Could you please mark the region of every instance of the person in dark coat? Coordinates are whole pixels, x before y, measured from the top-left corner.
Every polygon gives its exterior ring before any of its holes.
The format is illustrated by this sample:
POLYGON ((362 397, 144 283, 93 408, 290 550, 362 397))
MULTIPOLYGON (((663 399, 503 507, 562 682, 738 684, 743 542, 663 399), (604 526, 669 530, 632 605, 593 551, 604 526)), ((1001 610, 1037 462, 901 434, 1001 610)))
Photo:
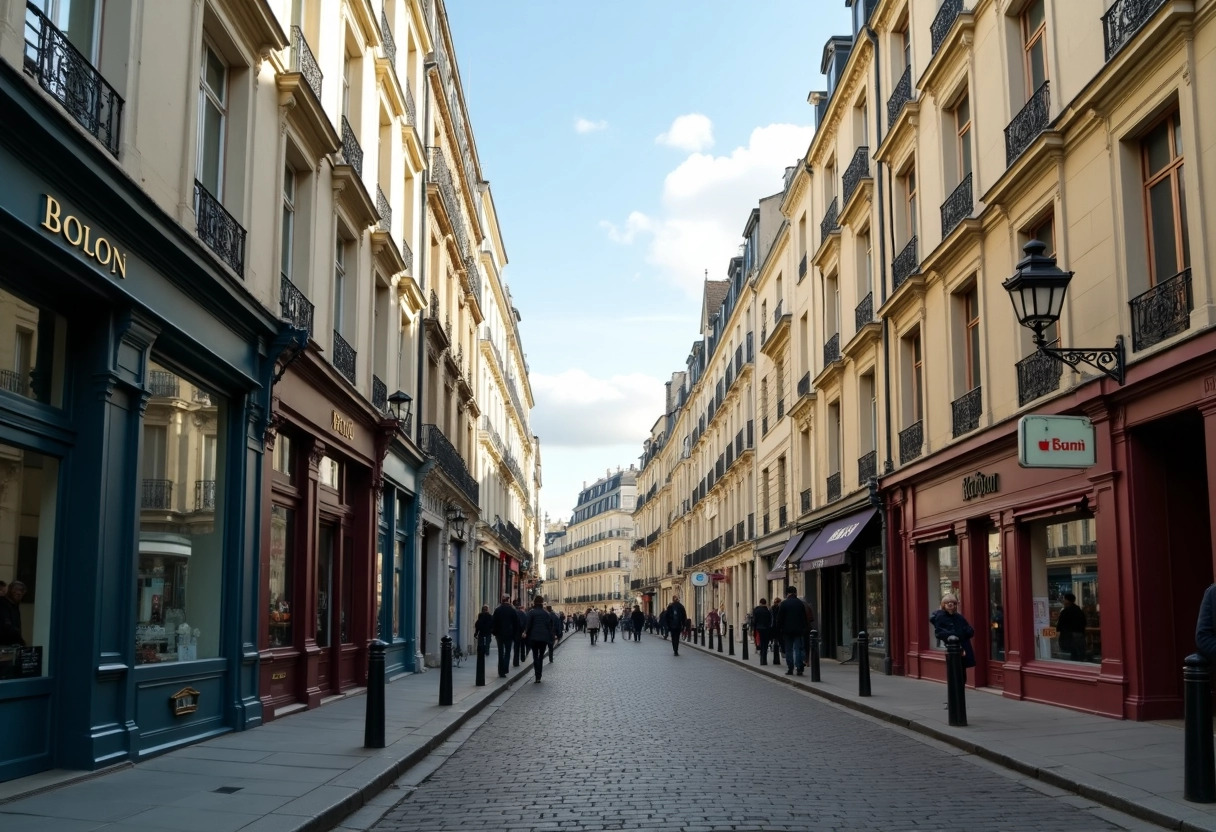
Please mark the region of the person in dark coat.
POLYGON ((519 666, 522 661, 526 661, 528 653, 528 644, 524 634, 526 626, 526 622, 527 612, 525 611, 521 602, 516 600, 515 605, 518 621, 518 636, 515 647, 514 660, 513 662, 514 666, 519 666))
POLYGON ((613 607, 601 617, 604 628, 604 644, 610 641, 615 642, 615 635, 619 619, 613 607))
POLYGON ((680 635, 689 619, 685 608, 680 601, 678 596, 674 596, 663 615, 664 621, 671 635, 671 639, 674 655, 679 656, 680 635))
POLYGON ((1086 650, 1085 635, 1087 624, 1085 613, 1076 603, 1076 596, 1071 591, 1063 594, 1064 605, 1057 618, 1056 627, 1060 649, 1068 652, 1071 660, 1076 661, 1084 661, 1086 650))
POLYGON ((644 626, 646 622, 646 615, 640 611, 640 605, 635 605, 630 616, 633 630, 634 640, 640 643, 640 637, 644 626))
POLYGON ((1211 663, 1216 663, 1216 584, 1213 584, 1206 590, 1201 602, 1196 627, 1196 646, 1199 653, 1211 663))
POLYGON ((555 626, 553 618, 549 612, 544 609, 543 598, 539 595, 534 598, 533 606, 525 615, 524 638, 529 645, 533 657, 534 683, 541 683, 545 655, 555 637, 555 626))
POLYGON ((971 641, 975 633, 974 629, 958 611, 958 598, 952 593, 948 593, 942 597, 940 609, 931 614, 929 622, 933 625, 935 638, 944 645, 948 637, 952 635, 958 637, 963 654, 963 668, 975 667, 976 661, 971 641))
POLYGON ((553 609, 551 605, 544 607, 550 616, 553 629, 553 638, 550 642, 548 650, 548 658, 549 664, 553 662, 554 647, 561 637, 563 628, 561 620, 559 616, 553 609))
POLYGON ((475 623, 475 633, 477 648, 480 654, 488 656, 491 639, 493 632, 493 617, 489 609, 488 605, 483 605, 475 623))
POLYGON ((806 636, 809 631, 805 606, 798 597, 796 588, 788 585, 785 598, 778 607, 776 617, 776 630, 783 640, 787 670, 786 675, 803 675, 805 664, 805 655, 803 649, 806 636))
POLYGON ((21 581, 14 580, 0 597, 0 645, 11 646, 27 646, 22 633, 22 620, 19 606, 26 592, 26 585, 21 581))
POLYGON ((498 674, 501 679, 508 676, 513 649, 518 640, 520 632, 520 622, 515 610, 512 606, 508 595, 502 595, 500 604, 495 610, 492 616, 492 631, 498 647, 498 674))
POLYGON ((768 665, 767 653, 772 635, 773 620, 771 611, 768 606, 766 599, 761 598, 752 613, 752 623, 758 639, 758 648, 761 666, 768 665))

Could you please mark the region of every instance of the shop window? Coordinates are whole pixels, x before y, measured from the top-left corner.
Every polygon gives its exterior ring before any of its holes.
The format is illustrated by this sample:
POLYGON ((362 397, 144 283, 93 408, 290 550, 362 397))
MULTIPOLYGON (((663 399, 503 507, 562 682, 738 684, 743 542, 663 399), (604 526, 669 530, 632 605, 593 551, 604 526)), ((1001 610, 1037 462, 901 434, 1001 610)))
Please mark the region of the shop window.
POLYGON ((53 535, 59 463, 53 458, 0 443, 0 513, 6 520, 0 527, 0 580, 7 584, 0 592, 0 680, 44 675, 49 667, 48 649, 52 619, 53 535))
POLYGON ((227 405, 217 394, 195 395, 198 389, 154 359, 150 362, 149 383, 177 391, 173 397, 152 395, 145 412, 141 445, 145 455, 140 472, 154 471, 154 478, 141 477, 141 506, 136 587, 136 662, 142 664, 218 657, 222 616, 223 534, 227 405), (185 483, 202 481, 210 476, 206 511, 196 511, 183 495, 185 483))
POLYGON ((992 528, 987 535, 988 561, 988 597, 990 654, 993 660, 1003 661, 1005 657, 1005 625, 1002 596, 1003 590, 1003 565, 999 530, 992 528))
MULTIPOLYGON (((963 607, 963 599, 960 592, 961 584, 959 557, 959 548, 956 542, 940 542, 928 546, 926 550, 927 560, 927 609, 929 614, 941 608, 941 598, 948 593, 952 593, 959 598, 958 612, 965 614, 963 607)), ((945 650, 945 644, 935 642, 933 646, 937 649, 945 650)), ((926 614, 926 625, 929 618, 926 614)))
POLYGON ((1096 526, 1092 517, 1074 517, 1041 522, 1030 525, 1031 577, 1036 658, 1043 660, 1101 663, 1101 641, 1096 526))
POLYGON ((272 457, 273 471, 284 475, 289 482, 292 478, 294 469, 294 457, 291 436, 280 434, 276 437, 272 457))
POLYGON ((54 313, 0 288, 0 389, 27 398, 57 407, 62 407, 64 341, 67 335, 63 319, 54 313))
POLYGON ((223 201, 224 167, 228 113, 229 68, 221 55, 209 42, 204 42, 202 50, 199 91, 199 128, 196 178, 207 191, 218 200, 223 201))
POLYGON ((330 602, 333 597, 333 568, 334 527, 330 524, 321 524, 318 543, 315 581, 316 587, 316 622, 315 641, 318 647, 326 647, 330 646, 331 616, 330 602))
POLYGON ((865 554, 865 579, 866 619, 864 623, 869 639, 869 643, 872 648, 882 651, 886 651, 883 581, 883 568, 882 547, 867 547, 865 554))
POLYGON ((294 564, 294 513, 291 509, 276 505, 271 508, 271 532, 270 536, 268 593, 269 599, 269 644, 270 648, 287 647, 293 645, 293 628, 292 611, 294 564))
POLYGON ((318 466, 318 480, 320 484, 329 488, 336 490, 340 490, 341 472, 341 466, 339 462, 325 455, 321 460, 318 466))

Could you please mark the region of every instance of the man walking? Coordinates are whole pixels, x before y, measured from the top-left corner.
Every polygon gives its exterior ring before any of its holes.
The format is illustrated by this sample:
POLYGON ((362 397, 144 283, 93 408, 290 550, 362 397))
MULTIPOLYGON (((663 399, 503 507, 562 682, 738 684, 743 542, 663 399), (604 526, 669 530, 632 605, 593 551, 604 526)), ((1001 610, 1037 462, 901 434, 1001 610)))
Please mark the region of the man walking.
POLYGON ((519 638, 519 621, 516 611, 512 606, 508 595, 502 595, 498 606, 492 616, 492 632, 495 638, 498 649, 498 674, 500 678, 504 678, 508 675, 513 650, 519 638))
POLYGON ((664 613, 664 618, 666 625, 670 632, 674 655, 679 656, 680 635, 687 620, 687 611, 680 601, 678 596, 674 596, 664 613))
POLYGON ((796 669, 797 675, 802 676, 805 664, 803 646, 808 630, 806 607, 797 595, 797 589, 789 585, 786 589, 786 597, 778 607, 776 619, 776 629, 783 639, 786 656, 787 675, 793 675, 796 669))
POLYGON ((646 619, 645 614, 641 612, 639 605, 635 605, 633 611, 630 616, 633 630, 634 640, 640 643, 640 638, 646 619))
POLYGON ((527 626, 527 613, 524 609, 522 603, 517 599, 515 602, 515 609, 518 621, 517 638, 513 662, 514 666, 519 666, 522 661, 526 661, 529 655, 529 646, 524 634, 527 626))
POLYGON ((760 665, 764 666, 768 664, 767 657, 770 640, 772 636, 773 621, 771 612, 765 599, 761 598, 752 615, 752 622, 758 641, 758 646, 760 665))

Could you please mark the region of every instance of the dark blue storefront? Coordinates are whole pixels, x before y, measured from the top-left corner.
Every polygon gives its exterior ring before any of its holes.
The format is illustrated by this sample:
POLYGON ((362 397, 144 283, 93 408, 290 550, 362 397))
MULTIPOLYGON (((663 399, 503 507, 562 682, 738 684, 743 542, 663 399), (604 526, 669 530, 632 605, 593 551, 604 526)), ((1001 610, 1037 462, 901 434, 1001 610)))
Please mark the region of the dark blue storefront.
POLYGON ((197 238, 158 208, 118 167, 113 157, 79 132, 56 106, 0 62, 0 354, 0 580, 25 582, 28 593, 20 605, 24 646, 0 646, 0 781, 51 768, 92 768, 147 756, 223 732, 260 725, 257 672, 259 498, 270 387, 282 325, 197 238))

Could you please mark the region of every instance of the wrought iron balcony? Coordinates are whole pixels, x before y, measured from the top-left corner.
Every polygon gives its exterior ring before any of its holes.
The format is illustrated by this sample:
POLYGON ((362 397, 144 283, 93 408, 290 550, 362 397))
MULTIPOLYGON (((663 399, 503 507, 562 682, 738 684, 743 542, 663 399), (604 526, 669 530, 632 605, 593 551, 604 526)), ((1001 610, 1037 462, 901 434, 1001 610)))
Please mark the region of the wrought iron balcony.
POLYGON ((214 511, 216 506, 216 480, 197 480, 195 484, 194 511, 214 511))
POLYGON ((785 405, 784 398, 782 398, 777 400, 776 409, 777 418, 780 419, 784 417, 785 413, 785 405))
POLYGON ((778 528, 785 527, 788 523, 788 507, 785 505, 781 505, 778 510, 778 528))
POLYGON ((391 27, 384 10, 382 7, 380 19, 384 53, 390 64, 395 68, 396 56, 396 47, 391 27))
POLYGON ((93 65, 32 2, 26 2, 24 70, 90 134, 105 146, 114 156, 118 155, 124 101, 93 65))
POLYGON ((0 370, 0 389, 15 393, 22 395, 27 395, 27 387, 21 372, 10 370, 0 370))
POLYGON ((864 485, 876 476, 877 466, 877 456, 876 451, 871 451, 858 458, 858 483, 864 485))
POLYGON ((800 280, 806 276, 808 265, 808 256, 804 253, 800 259, 798 272, 800 280))
POLYGON ((463 459, 438 426, 431 424, 423 424, 421 435, 424 453, 435 459, 440 469, 475 505, 478 501, 479 493, 479 485, 469 472, 463 459))
POLYGON ((839 198, 834 198, 828 208, 821 222, 821 241, 839 228, 838 217, 839 208, 838 203, 839 198))
POLYGON ((811 385, 811 380, 809 371, 797 382, 797 394, 799 398, 810 395, 811 385))
POLYGON ((783 308, 783 299, 779 299, 775 305, 773 317, 774 323, 774 328, 781 321, 783 308))
POLYGON ((912 89, 911 68, 909 64, 905 69, 887 102, 888 112, 888 125, 894 124, 903 108, 911 99, 912 89))
POLYGON ((893 290, 897 289, 911 276, 919 270, 918 249, 918 238, 913 236, 892 263, 892 274, 893 290))
POLYGON ((1005 138, 1007 166, 1012 165, 1030 145, 1048 126, 1050 106, 1049 81, 1044 82, 1005 129, 1005 138))
POLYGON ((246 231, 224 207, 201 183, 195 180, 195 193, 196 231, 201 240, 227 265, 235 272, 243 278, 244 255, 246 231))
POLYGON ((356 384, 356 352, 338 331, 334 329, 333 336, 333 366, 352 384, 356 384))
POLYGON ((313 323, 314 306, 300 290, 285 276, 281 276, 280 287, 280 298, 281 318, 289 322, 294 326, 305 331, 311 336, 313 323))
POLYGON ((1114 4, 1102 17, 1105 52, 1105 61, 1110 61, 1135 35, 1163 4, 1166 0, 1115 0, 1114 4))
POLYGON ((962 221, 972 215, 974 205, 972 192, 973 174, 969 172, 942 205, 940 209, 941 214, 942 236, 944 240, 962 221))
POLYGON ((900 464, 906 464, 917 459, 922 455, 924 442, 923 429, 923 421, 918 421, 899 432, 900 464))
POLYGON ((178 377, 171 372, 160 370, 149 370, 146 388, 150 396, 164 398, 180 398, 180 385, 178 377))
POLYGON ((376 198, 376 208, 380 218, 377 224, 378 230, 387 233, 391 233, 392 229, 392 209, 388 199, 379 185, 377 185, 376 198))
POLYGON ((765 535, 769 534, 771 532, 770 515, 766 512, 762 517, 762 521, 761 525, 762 529, 762 534, 765 535))
POLYGON ((1132 350, 1138 351, 1152 346, 1189 328, 1189 316, 1193 306, 1191 269, 1187 268, 1129 301, 1132 323, 1132 350))
POLYGON ((414 95, 407 81, 405 88, 405 105, 407 120, 409 124, 416 127, 418 123, 417 120, 417 109, 414 95))
POLYGON ((342 128, 342 137, 341 137, 343 156, 347 164, 351 166, 359 177, 362 177, 363 152, 355 134, 346 116, 343 116, 341 124, 342 128))
POLYGON ((953 26, 963 7, 962 0, 944 0, 930 26, 932 53, 935 55, 953 26))
POLYGON ((833 363, 841 360, 840 345, 840 335, 836 332, 824 345, 823 355, 825 367, 833 363))
POLYGON ((318 100, 320 100, 322 93, 323 74, 299 26, 291 26, 292 43, 291 54, 291 69, 301 74, 318 100))
POLYGON ((978 386, 952 402, 952 416, 953 436, 957 438, 978 428, 982 407, 982 386, 978 386))
POLYGON ((172 501, 173 481, 164 479, 142 479, 141 509, 167 510, 172 510, 172 501))
POLYGON ((861 146, 856 149, 853 157, 843 175, 843 203, 847 205, 851 197, 862 180, 869 176, 869 165, 868 146, 861 146))
POLYGON ((805 513, 811 510, 811 489, 808 488, 800 492, 800 513, 805 513))
POLYGON ((826 483, 827 489, 827 500, 829 503, 840 498, 842 491, 842 480, 840 471, 828 476, 826 483))
POLYGON ((1064 364, 1052 356, 1036 350, 1028 356, 1017 362, 1015 366, 1017 375, 1019 407, 1036 399, 1054 392, 1058 389, 1064 364))
POLYGON ((377 376, 373 374, 372 387, 372 403, 375 408, 382 413, 387 413, 387 384, 377 376))
POLYGON ((859 332, 867 325, 874 321, 874 303, 873 294, 871 291, 858 305, 855 310, 855 323, 856 331, 859 332))

